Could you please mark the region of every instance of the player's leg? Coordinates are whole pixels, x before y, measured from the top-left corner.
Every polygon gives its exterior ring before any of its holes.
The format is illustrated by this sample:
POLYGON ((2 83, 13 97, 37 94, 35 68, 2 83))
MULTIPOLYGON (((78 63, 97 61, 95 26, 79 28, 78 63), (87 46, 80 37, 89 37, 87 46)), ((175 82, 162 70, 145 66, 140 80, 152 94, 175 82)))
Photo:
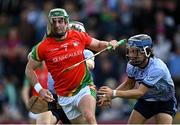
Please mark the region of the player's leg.
MULTIPOLYGON (((61 121, 62 124, 71 124, 70 120, 68 119, 64 111, 60 105, 58 103, 57 98, 58 98, 56 94, 53 94, 53 96, 55 100, 54 102, 49 102, 48 104, 48 108, 51 112, 53 116, 54 115, 56 118, 56 123, 59 121, 61 121)), ((53 123, 55 123, 54 121, 53 123)))
POLYGON ((35 114, 31 112, 28 113, 29 119, 29 123, 31 124, 35 124, 36 123, 36 119, 37 119, 39 114, 35 114))
POLYGON ((40 113, 37 119, 36 120, 36 124, 55 124, 57 121, 56 117, 53 115, 51 111, 47 111, 47 112, 40 113))
POLYGON ((155 116, 156 124, 172 124, 173 119, 171 115, 164 113, 160 113, 155 116))
POLYGON ((141 124, 145 123, 146 119, 145 117, 140 114, 140 113, 135 110, 133 110, 129 118, 128 123, 129 124, 141 124))
POLYGON ((58 102, 62 107, 63 110, 65 114, 72 124, 87 124, 87 122, 85 120, 82 116, 76 105, 77 104, 72 103, 75 102, 76 99, 78 99, 78 97, 81 96, 81 93, 79 93, 76 95, 71 97, 59 97, 58 102), (79 94, 79 96, 78 95, 79 94))
POLYGON ((158 104, 158 108, 156 109, 158 114, 156 116, 155 114, 156 123, 159 124, 172 124, 173 118, 175 115, 177 111, 177 102, 175 98, 172 99, 168 101, 159 101, 158 104))
POLYGON ((71 123, 76 124, 87 124, 87 122, 85 118, 81 115, 76 118, 71 120, 71 123))
MULTIPOLYGON (((69 105, 63 106, 62 107, 66 115, 70 121, 70 123, 75 124, 87 124, 87 123, 85 119, 81 114, 79 110, 76 106, 72 104, 67 104, 69 105)), ((75 99, 73 96, 73 101, 75 99)), ((70 98, 69 100, 71 100, 70 98)))
POLYGON ((85 90, 87 94, 83 96, 80 100, 78 104, 78 108, 82 114, 82 116, 86 119, 87 123, 92 124, 97 124, 95 116, 96 102, 96 90, 94 86, 95 85, 90 85, 86 87, 85 90))
POLYGON ((143 99, 139 99, 136 104, 135 103, 134 109, 131 114, 128 121, 128 124, 141 124, 145 123, 147 119, 151 118, 154 114, 154 105, 156 105, 151 102, 146 101, 143 99))
POLYGON ((53 109, 51 110, 52 114, 56 117, 57 121, 56 119, 57 122, 56 123, 59 121, 61 121, 62 124, 71 124, 70 120, 68 119, 65 113, 62 108, 58 108, 60 109, 53 109))
POLYGON ((76 94, 76 95, 68 97, 64 97, 60 96, 58 97, 58 101, 59 105, 61 105, 65 113, 69 120, 71 120, 71 123, 76 124, 84 124, 91 123, 96 124, 95 113, 96 100, 92 95, 96 96, 96 91, 89 88, 91 87, 87 86, 83 88, 76 94))
POLYGON ((79 116, 74 119, 71 120, 71 123, 76 124, 89 124, 87 123, 91 124, 89 123, 94 124, 96 124, 95 113, 95 106, 96 102, 95 98, 90 95, 86 95, 82 97, 79 103, 78 107, 79 108, 75 110, 75 109, 72 111, 77 112, 76 110, 78 110, 82 113, 79 116))
POLYGON ((83 97, 80 101, 78 107, 81 112, 83 117, 86 119, 87 123, 92 124, 96 124, 97 122, 96 123, 95 112, 96 102, 95 98, 91 95, 87 95, 83 97))
POLYGON ((96 124, 95 116, 95 112, 96 100, 92 95, 96 95, 96 92, 91 90, 89 86, 87 86, 83 88, 75 95, 70 97, 65 97, 59 96, 58 98, 58 102, 62 107, 66 115, 73 125, 74 124, 87 124, 89 122, 95 124, 96 124))

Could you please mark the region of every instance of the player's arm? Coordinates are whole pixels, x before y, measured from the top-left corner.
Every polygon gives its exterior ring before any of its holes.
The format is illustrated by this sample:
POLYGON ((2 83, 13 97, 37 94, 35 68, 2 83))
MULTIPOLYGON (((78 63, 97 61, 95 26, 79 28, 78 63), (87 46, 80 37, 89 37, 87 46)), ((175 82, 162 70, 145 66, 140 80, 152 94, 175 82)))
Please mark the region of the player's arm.
POLYGON ((148 87, 143 84, 142 84, 136 89, 126 90, 124 91, 120 90, 116 90, 116 93, 113 95, 113 91, 112 94, 113 96, 116 97, 124 98, 129 99, 137 99, 141 97, 148 91, 148 87))
POLYGON ((137 89, 123 90, 113 90, 110 88, 106 86, 102 86, 99 90, 98 93, 102 95, 105 94, 106 96, 106 98, 114 98, 116 97, 130 99, 137 99, 144 95, 148 90, 148 87, 143 84, 141 84, 137 89))
POLYGON ((106 41, 101 41, 94 38, 92 38, 90 45, 87 47, 88 49, 96 51, 100 51, 105 48, 109 46, 112 46, 114 50, 117 46, 119 46, 116 40, 111 40, 110 42, 106 41))
POLYGON ((151 70, 146 78, 144 78, 140 85, 137 89, 125 90, 126 91, 118 90, 114 90, 112 91, 112 95, 116 97, 135 99, 137 99, 144 95, 148 90, 149 88, 153 87, 153 85, 159 81, 164 75, 164 71, 160 68, 156 68, 152 70, 151 70))
POLYGON ((118 90, 127 90, 132 89, 135 85, 136 81, 135 80, 131 78, 127 78, 127 80, 121 84, 115 89, 118 90))
POLYGON ((117 91, 126 90, 132 89, 135 85, 136 81, 135 83, 135 80, 128 77, 126 81, 121 84, 114 90, 113 90, 107 86, 104 86, 99 89, 98 94, 99 98, 98 103, 99 103, 98 105, 100 106, 105 105, 103 106, 110 105, 111 103, 111 99, 115 97, 112 97, 116 95, 112 95, 117 93, 117 91), (103 96, 106 95, 105 97, 103 96), (114 92, 116 93, 113 93, 114 92))
POLYGON ((33 59, 31 59, 33 58, 29 56, 28 58, 29 58, 28 62, 26 66, 25 73, 32 86, 34 86, 37 82, 38 84, 38 79, 36 73, 35 74, 35 69, 37 69, 41 64, 41 62, 36 61, 33 59))
POLYGON ((31 84, 35 88, 36 92, 38 92, 42 98, 49 102, 52 102, 54 99, 52 95, 47 89, 43 89, 41 85, 38 80, 37 76, 35 72, 35 69, 40 66, 42 62, 41 62, 34 60, 31 56, 27 64, 26 68, 25 73, 31 84))

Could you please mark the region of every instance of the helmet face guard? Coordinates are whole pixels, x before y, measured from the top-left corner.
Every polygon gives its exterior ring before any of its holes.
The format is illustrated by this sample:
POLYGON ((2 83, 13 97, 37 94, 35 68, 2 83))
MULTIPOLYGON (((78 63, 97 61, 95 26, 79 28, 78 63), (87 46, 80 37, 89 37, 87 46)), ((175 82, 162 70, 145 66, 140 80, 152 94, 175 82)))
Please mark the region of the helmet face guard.
POLYGON ((150 37, 148 35, 144 34, 139 34, 141 35, 136 35, 128 39, 128 42, 126 46, 126 51, 127 49, 126 54, 127 58, 130 63, 131 64, 135 66, 140 66, 145 63, 148 58, 150 57, 151 53, 152 41, 150 37))
POLYGON ((126 56, 128 60, 130 63, 131 64, 134 66, 141 66, 139 65, 143 64, 146 59, 145 52, 144 53, 143 49, 136 47, 127 47, 126 50, 126 56))

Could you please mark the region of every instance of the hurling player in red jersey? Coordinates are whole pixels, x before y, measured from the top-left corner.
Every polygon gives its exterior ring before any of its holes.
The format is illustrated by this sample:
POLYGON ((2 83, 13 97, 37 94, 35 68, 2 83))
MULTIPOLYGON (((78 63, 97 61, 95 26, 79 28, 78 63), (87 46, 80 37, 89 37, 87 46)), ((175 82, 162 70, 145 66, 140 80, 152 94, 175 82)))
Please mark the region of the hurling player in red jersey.
MULTIPOLYGON (((55 106, 50 111, 46 111, 41 113, 35 114, 29 111, 30 123, 43 124, 53 124, 58 123, 59 119, 60 120, 62 124, 70 124, 70 121, 69 121, 64 113, 61 108, 57 108, 56 110, 56 106, 54 103, 50 102, 49 103, 50 107, 55 106)), ((55 94, 53 85, 54 85, 54 81, 51 76, 52 75, 48 74, 48 71, 44 62, 43 62, 40 68, 36 69, 36 73, 38 78, 40 82, 44 88, 47 88, 47 83, 48 85, 48 89, 49 89, 51 93, 55 94)), ((27 106, 28 108, 28 103, 30 98, 30 94, 29 96, 30 90, 32 94, 32 96, 36 96, 40 95, 34 90, 34 88, 31 89, 31 86, 27 78, 25 78, 23 87, 22 92, 22 96, 23 100, 27 106)), ((85 29, 83 23, 76 21, 71 21, 69 24, 69 29, 74 29, 81 32, 85 32, 85 29)), ((86 62, 88 69, 93 70, 95 65, 94 58, 94 57, 90 59, 86 61, 86 62)), ((90 52, 92 51, 86 49, 85 51, 84 49, 84 57, 87 58, 94 56, 93 52, 90 52)), ((49 28, 47 29, 47 33, 44 37, 44 38, 50 33, 49 28)), ((32 58, 31 57, 31 51, 28 56, 28 59, 32 58)), ((39 104, 37 105, 42 107, 39 108, 44 108, 43 103, 42 106, 39 104)), ((55 95, 53 96, 56 97, 55 95)))
MULTIPOLYGON (((44 112, 36 113, 36 114, 30 111, 29 114, 30 121, 28 122, 35 124, 33 123, 40 124, 54 124, 59 123, 59 121, 63 124, 71 124, 64 112, 62 108, 60 108, 60 105, 57 109, 56 101, 52 102, 48 102, 48 107, 49 111, 45 111, 44 109, 44 112)), ((41 64, 41 66, 36 69, 35 72, 40 83, 41 83, 42 87, 47 89, 52 90, 53 94, 53 98, 54 96, 56 99, 56 95, 54 93, 53 88, 50 88, 51 81, 50 77, 51 77, 50 73, 48 73, 48 70, 44 62, 44 60, 41 64)), ((30 82, 25 76, 24 84, 22 90, 22 98, 27 107, 29 107, 30 96, 32 97, 36 97, 39 96, 39 95, 33 87, 32 88, 30 82)), ((44 108, 44 105, 42 101, 42 106, 41 104, 35 105, 40 107, 37 108, 44 108)), ((31 51, 28 56, 28 61, 31 57, 31 53, 32 55, 31 51)), ((40 103, 40 102, 41 101, 37 102, 40 103)))
MULTIPOLYGON (((30 98, 30 96, 39 96, 39 95, 33 87, 31 87, 31 86, 28 79, 25 77, 22 90, 22 98, 26 106, 28 106, 28 102, 30 98)), ((40 67, 37 68, 35 72, 42 86, 47 89, 48 77, 48 71, 46 66, 44 62, 43 62, 40 67)), ((31 112, 29 112, 29 122, 33 124, 36 123, 37 123, 37 120, 40 116, 41 118, 40 114, 35 114, 31 112)), ((43 115, 43 116, 46 120, 47 118, 46 122, 49 119, 48 115, 46 115, 48 117, 44 117, 45 115, 43 115)), ((29 53, 28 58, 30 55, 29 53)))
POLYGON ((73 123, 80 123, 97 124, 95 116, 96 98, 96 92, 90 87, 93 86, 93 80, 91 75, 87 67, 86 63, 82 63, 68 71, 62 72, 67 68, 83 60, 84 60, 84 56, 83 52, 85 48, 95 51, 99 51, 111 45, 114 50, 118 45, 117 40, 111 40, 110 42, 106 41, 101 41, 91 37, 85 32, 80 32, 76 30, 68 30, 69 21, 69 17, 66 11, 60 8, 50 10, 49 15, 48 15, 51 28, 51 34, 41 42, 34 47, 32 53, 32 58, 28 62, 26 68, 26 75, 31 82, 35 89, 40 95, 44 99, 49 102, 52 102, 54 99, 52 95, 48 90, 43 88, 40 84, 35 74, 34 70, 39 66, 40 62, 45 61, 47 67, 53 78, 54 82, 54 86, 56 93, 58 96, 58 102, 62 107, 68 118, 73 123))

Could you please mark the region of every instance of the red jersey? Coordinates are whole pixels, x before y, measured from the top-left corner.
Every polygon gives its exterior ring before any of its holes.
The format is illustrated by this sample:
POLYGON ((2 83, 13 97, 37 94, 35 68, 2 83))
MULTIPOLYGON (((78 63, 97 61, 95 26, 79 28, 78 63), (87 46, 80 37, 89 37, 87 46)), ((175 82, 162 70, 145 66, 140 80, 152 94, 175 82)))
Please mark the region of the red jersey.
POLYGON ((67 37, 65 40, 59 41, 56 39, 52 37, 48 37, 41 42, 36 46, 34 48, 32 52, 32 56, 35 60, 40 61, 44 60, 48 69, 48 70, 51 74, 53 78, 55 83, 54 86, 55 89, 57 94, 63 96, 69 96, 76 92, 84 83, 88 83, 92 82, 92 78, 84 62, 79 65, 66 72, 62 73, 63 70, 83 60, 84 60, 84 56, 83 52, 85 47, 86 46, 90 45, 92 39, 88 34, 83 32, 79 32, 75 30, 68 30, 67 33, 67 37))
MULTIPOLYGON (((42 87, 46 89, 49 87, 47 87, 48 85, 48 72, 47 68, 45 64, 42 64, 42 67, 41 67, 37 69, 35 70, 37 71, 35 71, 39 81, 42 87)), ((35 96, 39 96, 39 95, 34 88, 33 86, 32 89, 32 95, 35 96)))

